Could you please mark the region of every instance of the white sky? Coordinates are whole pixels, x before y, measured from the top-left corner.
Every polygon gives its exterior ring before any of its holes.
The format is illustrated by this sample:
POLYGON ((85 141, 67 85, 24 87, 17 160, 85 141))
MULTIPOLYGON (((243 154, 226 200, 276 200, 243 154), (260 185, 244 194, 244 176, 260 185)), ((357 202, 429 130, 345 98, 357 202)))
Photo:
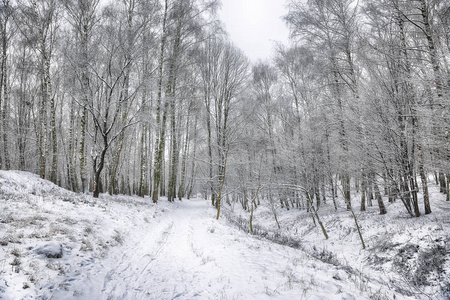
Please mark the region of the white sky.
POLYGON ((249 58, 253 61, 260 59, 268 59, 272 56, 274 41, 281 42, 286 44, 288 40, 288 29, 280 18, 287 13, 284 0, 222 0, 222 9, 220 12, 220 18, 224 23, 231 39, 236 45, 244 51, 249 58))

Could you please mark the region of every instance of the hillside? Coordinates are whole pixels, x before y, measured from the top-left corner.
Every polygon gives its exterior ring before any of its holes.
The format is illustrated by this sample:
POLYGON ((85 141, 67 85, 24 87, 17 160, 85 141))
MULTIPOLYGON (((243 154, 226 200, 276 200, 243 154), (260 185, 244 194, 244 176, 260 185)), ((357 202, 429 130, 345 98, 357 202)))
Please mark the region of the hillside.
POLYGON ((0 171, 0 299, 247 299, 447 299, 450 294, 449 270, 450 240, 450 203, 444 201, 437 192, 432 195, 433 214, 416 218, 407 217, 400 203, 388 205, 388 215, 380 216, 375 208, 369 208, 367 213, 357 215, 367 249, 363 251, 351 214, 345 210, 334 212, 326 206, 318 210, 330 237, 327 241, 307 213, 296 210, 277 210, 281 228, 277 229, 272 213, 262 205, 254 212, 255 235, 248 234, 248 213, 237 206, 224 206, 222 218, 215 220, 215 210, 204 199, 192 199, 170 203, 164 200, 155 205, 147 198, 102 195, 98 200, 88 195, 71 193, 30 173, 14 171, 0 171))

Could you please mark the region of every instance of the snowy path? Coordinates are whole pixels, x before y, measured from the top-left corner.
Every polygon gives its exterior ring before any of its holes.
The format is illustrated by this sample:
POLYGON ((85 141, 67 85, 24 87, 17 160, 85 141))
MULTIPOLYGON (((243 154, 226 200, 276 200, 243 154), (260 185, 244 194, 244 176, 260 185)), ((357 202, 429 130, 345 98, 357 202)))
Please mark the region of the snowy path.
POLYGON ((108 259, 102 260, 95 266, 84 288, 84 299, 256 299, 301 299, 306 296, 310 299, 355 299, 351 295, 358 291, 340 287, 354 284, 337 280, 339 271, 330 272, 330 266, 310 258, 301 251, 257 239, 228 226, 225 221, 214 220, 214 210, 203 200, 191 200, 168 205, 164 213, 148 223, 148 228, 130 228, 126 242, 112 252, 108 259))
POLYGON ((192 290, 190 278, 184 278, 188 275, 192 276, 190 268, 193 260, 198 259, 191 248, 193 225, 194 221, 200 217, 202 211, 200 203, 190 202, 190 205, 177 205, 184 207, 174 209, 171 213, 164 215, 155 227, 149 224, 148 232, 142 232, 144 236, 136 236, 121 249, 125 253, 116 261, 117 267, 107 272, 101 293, 108 299, 172 299, 182 296, 190 298, 195 297, 195 292, 189 294, 188 290, 192 290))

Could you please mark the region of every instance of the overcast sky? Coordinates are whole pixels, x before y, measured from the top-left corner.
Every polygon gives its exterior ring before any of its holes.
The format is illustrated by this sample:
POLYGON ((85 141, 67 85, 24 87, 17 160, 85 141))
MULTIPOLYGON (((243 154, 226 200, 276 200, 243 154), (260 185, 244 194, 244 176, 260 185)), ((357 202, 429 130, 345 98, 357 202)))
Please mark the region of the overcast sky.
POLYGON ((222 9, 220 12, 220 18, 224 23, 231 39, 236 45, 244 51, 249 58, 253 61, 260 59, 268 59, 272 56, 273 50, 273 41, 287 43, 288 39, 288 29, 280 18, 287 13, 284 0, 222 0, 222 9))

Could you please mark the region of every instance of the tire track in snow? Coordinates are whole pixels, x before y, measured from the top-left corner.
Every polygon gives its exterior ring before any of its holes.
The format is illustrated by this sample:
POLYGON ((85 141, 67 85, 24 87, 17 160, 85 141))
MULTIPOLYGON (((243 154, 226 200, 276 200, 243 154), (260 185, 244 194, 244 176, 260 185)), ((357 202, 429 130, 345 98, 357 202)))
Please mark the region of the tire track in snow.
POLYGON ((145 272, 151 263, 156 260, 156 259, 159 255, 164 247, 167 243, 168 237, 173 233, 174 221, 172 221, 165 231, 164 231, 160 240, 160 242, 158 242, 159 246, 157 248, 152 254, 147 254, 143 257, 150 256, 150 260, 141 271, 141 275, 145 272))
POLYGON ((120 299, 156 299, 160 300, 169 299, 227 299, 242 296, 243 291, 235 288, 242 282, 252 281, 255 279, 245 275, 249 269, 262 269, 252 265, 253 260, 258 254, 256 249, 248 249, 246 245, 239 246, 243 237, 230 236, 229 228, 220 224, 212 217, 211 210, 204 201, 185 201, 181 203, 175 203, 172 209, 156 222, 149 224, 148 228, 135 228, 142 236, 135 235, 123 245, 115 257, 116 263, 113 256, 109 265, 116 265, 104 275, 103 287, 99 299, 111 300, 120 299))
MULTIPOLYGON (((142 281, 142 276, 151 263, 156 260, 166 245, 167 241, 173 230, 174 222, 172 221, 162 230, 156 234, 156 240, 155 237, 155 231, 151 229, 148 231, 151 233, 140 239, 140 240, 137 244, 133 244, 132 247, 128 247, 122 255, 116 268, 109 270, 104 279, 102 294, 107 296, 107 299, 129 299, 133 295, 128 294, 134 291, 137 297, 143 292, 142 284, 145 284, 147 280, 142 281), (139 273, 139 267, 142 266, 145 258, 149 258, 143 269, 139 273), (130 258, 129 254, 135 254, 130 258)), ((137 242, 135 241, 130 241, 130 243, 137 242)), ((141 298, 132 298, 136 300, 141 298)))
POLYGON ((197 281, 205 275, 200 276, 194 265, 201 265, 201 259, 194 251, 192 240, 193 220, 203 217, 202 212, 197 205, 189 201, 189 205, 186 203, 180 203, 178 208, 174 211, 171 217, 174 223, 171 233, 167 238, 163 247, 159 250, 157 259, 154 259, 142 274, 147 280, 148 291, 151 290, 151 296, 147 299, 191 299, 199 297, 202 289, 198 289, 197 281), (164 253, 164 255, 159 255, 159 253, 164 253), (152 273, 155 269, 157 271, 152 273))

